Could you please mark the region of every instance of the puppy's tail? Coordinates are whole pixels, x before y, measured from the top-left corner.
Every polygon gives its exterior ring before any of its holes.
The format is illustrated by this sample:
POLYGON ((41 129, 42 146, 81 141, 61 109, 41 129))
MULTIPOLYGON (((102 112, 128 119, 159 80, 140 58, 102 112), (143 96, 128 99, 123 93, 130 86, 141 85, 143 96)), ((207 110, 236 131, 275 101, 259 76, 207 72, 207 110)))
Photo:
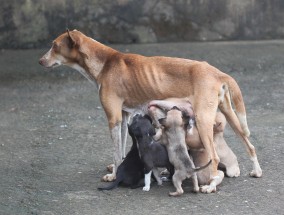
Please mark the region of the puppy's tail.
POLYGON ((211 160, 205 165, 200 167, 194 168, 193 169, 194 172, 196 172, 206 168, 212 163, 212 160, 211 160))
POLYGON ((97 189, 101 191, 106 190, 111 190, 118 187, 118 186, 121 181, 121 179, 117 177, 115 181, 110 184, 109 186, 103 187, 98 187, 97 189))

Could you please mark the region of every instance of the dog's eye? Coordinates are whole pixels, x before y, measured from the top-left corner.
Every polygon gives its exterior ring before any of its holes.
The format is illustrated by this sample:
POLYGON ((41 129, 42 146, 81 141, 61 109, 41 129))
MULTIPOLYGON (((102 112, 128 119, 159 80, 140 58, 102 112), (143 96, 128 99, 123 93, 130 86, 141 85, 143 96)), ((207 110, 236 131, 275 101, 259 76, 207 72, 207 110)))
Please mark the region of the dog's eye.
POLYGON ((58 51, 59 49, 59 48, 58 44, 54 42, 53 45, 53 47, 54 51, 58 51))

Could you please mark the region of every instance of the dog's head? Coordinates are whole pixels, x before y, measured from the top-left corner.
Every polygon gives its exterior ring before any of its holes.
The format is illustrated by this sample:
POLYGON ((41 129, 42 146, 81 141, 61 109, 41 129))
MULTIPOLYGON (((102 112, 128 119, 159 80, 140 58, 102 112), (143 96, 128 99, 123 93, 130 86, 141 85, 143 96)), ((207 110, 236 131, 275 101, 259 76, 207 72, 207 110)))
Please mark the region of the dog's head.
POLYGON ((71 66, 83 60, 81 59, 88 56, 82 51, 82 47, 83 41, 86 37, 85 35, 80 32, 76 30, 71 31, 67 30, 66 32, 62 34, 53 41, 52 46, 50 49, 39 61, 40 64, 45 67, 50 68, 62 65, 71 65, 71 66))
POLYGON ((129 131, 129 133, 131 136, 135 136, 137 138, 141 138, 147 136, 152 137, 156 134, 154 126, 153 127, 151 118, 147 115, 142 116, 141 114, 138 114, 133 117, 131 125, 128 127, 129 131))

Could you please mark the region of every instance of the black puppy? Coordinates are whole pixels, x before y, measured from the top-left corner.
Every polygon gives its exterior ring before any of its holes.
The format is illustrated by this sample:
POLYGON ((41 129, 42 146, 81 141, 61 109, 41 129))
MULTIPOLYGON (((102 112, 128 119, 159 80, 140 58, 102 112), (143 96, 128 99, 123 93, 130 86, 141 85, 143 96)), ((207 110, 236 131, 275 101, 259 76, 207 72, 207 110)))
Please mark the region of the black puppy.
POLYGON ((133 117, 133 121, 129 127, 129 132, 131 132, 136 140, 138 144, 138 148, 141 159, 144 164, 145 178, 145 185, 143 188, 144 191, 149 191, 151 182, 151 174, 153 171, 153 174, 159 185, 163 184, 161 179, 160 179, 157 167, 166 167, 169 171, 172 176, 174 172, 174 167, 169 161, 168 154, 165 146, 154 140, 153 137, 156 134, 155 129, 152 124, 151 118, 147 115, 143 116, 139 114, 133 117))
POLYGON ((118 166, 116 174, 116 180, 112 182, 109 186, 105 187, 99 187, 98 190, 110 190, 117 187, 118 185, 122 185, 130 188, 133 189, 140 187, 144 185, 144 182, 140 183, 144 176, 144 165, 140 158, 136 139, 132 133, 131 134, 131 129, 129 129, 129 133, 132 138, 132 142, 133 142, 132 146, 130 150, 121 164, 118 166))

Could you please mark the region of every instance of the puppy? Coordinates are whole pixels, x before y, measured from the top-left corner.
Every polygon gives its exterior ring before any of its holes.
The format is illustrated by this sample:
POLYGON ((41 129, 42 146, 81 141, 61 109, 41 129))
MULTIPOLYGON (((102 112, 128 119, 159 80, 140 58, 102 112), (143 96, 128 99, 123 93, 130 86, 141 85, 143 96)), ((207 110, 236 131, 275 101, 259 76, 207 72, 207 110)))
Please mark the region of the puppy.
MULTIPOLYGON (((186 141, 187 145, 190 150, 190 154, 193 158, 194 164, 197 166, 201 166, 206 164, 209 160, 207 151, 205 150, 195 123, 194 114, 191 104, 187 98, 171 98, 163 100, 154 100, 149 103, 148 113, 153 119, 153 123, 157 129, 157 133, 155 137, 156 140, 161 137, 161 126, 158 119, 165 117, 167 111, 175 105, 190 117, 186 132, 186 141)), ((217 153, 220 159, 219 167, 226 171, 227 176, 232 177, 237 177, 240 175, 240 171, 236 155, 233 152, 227 144, 223 136, 226 123, 226 120, 223 114, 219 112, 216 113, 214 128, 213 126, 214 136, 213 134, 214 141, 214 145, 217 153)), ((210 183, 212 186, 205 186, 201 187, 201 191, 206 193, 210 192, 214 192, 216 189, 215 183, 217 186, 221 183, 224 177, 224 173, 218 170, 218 175, 210 181, 210 173, 208 169, 205 169, 197 172, 198 181, 200 185, 206 185, 210 183)))
POLYGON ((132 133, 138 148, 139 155, 144 165, 145 181, 145 186, 143 187, 143 191, 150 191, 151 177, 152 171, 154 176, 157 181, 158 185, 162 185, 162 181, 159 176, 158 169, 160 167, 166 167, 169 171, 171 176, 173 175, 174 169, 173 165, 171 164, 169 160, 167 151, 164 145, 160 144, 160 143, 153 140, 153 136, 155 135, 155 128, 153 127, 151 118, 147 115, 143 116, 140 114, 136 114, 133 118, 132 122, 128 129, 130 133, 132 133))
POLYGON ((211 161, 206 165, 196 170, 194 164, 189 155, 187 149, 186 143, 185 141, 186 129, 188 122, 188 117, 183 117, 181 111, 177 107, 173 107, 167 114, 166 118, 159 119, 159 123, 163 126, 162 139, 163 144, 165 144, 168 152, 170 162, 174 165, 175 172, 172 178, 176 191, 168 193, 171 196, 177 196, 182 195, 184 191, 181 186, 182 182, 184 179, 192 177, 194 191, 197 192, 199 191, 198 180, 195 172, 202 169, 206 168, 211 162, 211 161))
POLYGON ((140 158, 138 149, 136 139, 131 131, 131 129, 129 129, 129 133, 132 139, 132 146, 130 150, 121 164, 118 166, 116 174, 116 180, 112 182, 109 186, 105 187, 99 187, 98 190, 110 190, 115 188, 120 184, 124 186, 131 187, 129 188, 134 189, 143 186, 143 183, 140 183, 143 178, 144 174, 144 165, 140 158))

